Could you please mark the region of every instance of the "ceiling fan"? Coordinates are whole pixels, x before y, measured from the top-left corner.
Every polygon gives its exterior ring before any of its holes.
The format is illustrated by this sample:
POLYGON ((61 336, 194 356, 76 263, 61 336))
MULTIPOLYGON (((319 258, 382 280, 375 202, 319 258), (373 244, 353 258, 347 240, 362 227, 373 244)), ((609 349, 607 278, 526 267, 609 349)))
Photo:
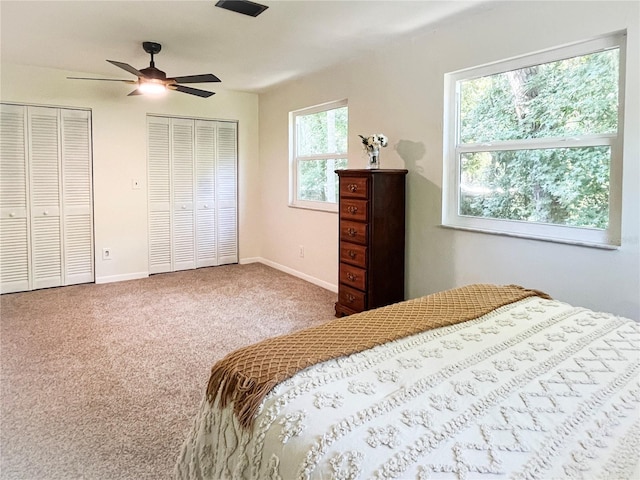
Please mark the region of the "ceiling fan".
POLYGON ((220 82, 221 80, 213 74, 205 74, 174 77, 167 78, 165 72, 155 67, 154 55, 159 53, 162 45, 158 43, 145 41, 142 45, 144 49, 151 57, 150 66, 139 70, 126 63, 110 60, 106 60, 110 63, 138 77, 137 80, 109 79, 97 78, 75 77, 66 77, 70 79, 110 81, 115 81, 137 85, 137 88, 128 95, 130 96, 135 95, 161 93, 168 89, 201 97, 208 98, 216 93, 181 85, 185 83, 195 83, 220 82))

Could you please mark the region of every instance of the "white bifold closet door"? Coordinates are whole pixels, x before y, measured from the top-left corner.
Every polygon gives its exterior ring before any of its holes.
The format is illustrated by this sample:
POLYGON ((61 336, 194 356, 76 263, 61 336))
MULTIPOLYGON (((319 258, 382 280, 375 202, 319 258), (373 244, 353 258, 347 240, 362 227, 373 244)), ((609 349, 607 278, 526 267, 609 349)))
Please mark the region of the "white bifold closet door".
POLYGON ((150 274, 234 263, 238 261, 237 244, 237 123, 205 120, 150 116, 148 118, 149 268, 150 274))
POLYGON ((4 293, 90 282, 94 281, 93 225, 90 111, 81 110, 1 104, 0 186, 0 291, 4 293))

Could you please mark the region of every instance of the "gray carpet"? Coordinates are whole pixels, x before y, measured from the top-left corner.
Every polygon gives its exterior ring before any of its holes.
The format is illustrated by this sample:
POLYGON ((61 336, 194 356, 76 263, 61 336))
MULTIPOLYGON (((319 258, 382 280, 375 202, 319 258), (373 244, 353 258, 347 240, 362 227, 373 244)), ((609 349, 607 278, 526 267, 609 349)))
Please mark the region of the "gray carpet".
POLYGON ((203 395, 211 365, 232 350, 260 340, 332 320, 336 294, 260 264, 215 267, 153 276, 147 279, 100 285, 81 285, 0 296, 0 421, 0 478, 7 479, 171 479, 174 462, 203 395))

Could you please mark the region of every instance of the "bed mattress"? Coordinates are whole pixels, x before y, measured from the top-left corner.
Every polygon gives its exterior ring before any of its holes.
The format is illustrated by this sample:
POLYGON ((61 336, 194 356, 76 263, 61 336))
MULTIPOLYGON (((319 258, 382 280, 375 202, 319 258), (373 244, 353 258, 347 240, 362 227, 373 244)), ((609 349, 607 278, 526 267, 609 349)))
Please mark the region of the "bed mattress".
POLYGON ((640 478, 638 467, 640 444, 640 329, 637 322, 539 297, 530 297, 497 309, 476 319, 412 335, 361 352, 309 366, 272 389, 262 402, 250 429, 240 424, 230 404, 221 409, 219 399, 204 398, 176 465, 177 479, 467 479, 640 478))

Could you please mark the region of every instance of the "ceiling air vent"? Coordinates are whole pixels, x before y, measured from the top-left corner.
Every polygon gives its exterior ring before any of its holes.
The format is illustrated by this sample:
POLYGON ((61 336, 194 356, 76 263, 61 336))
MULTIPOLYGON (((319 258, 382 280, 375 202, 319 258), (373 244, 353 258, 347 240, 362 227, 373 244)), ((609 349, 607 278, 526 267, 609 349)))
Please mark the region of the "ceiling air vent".
POLYGON ((246 15, 256 17, 269 7, 267 6, 256 3, 246 0, 219 0, 215 6, 246 15))

